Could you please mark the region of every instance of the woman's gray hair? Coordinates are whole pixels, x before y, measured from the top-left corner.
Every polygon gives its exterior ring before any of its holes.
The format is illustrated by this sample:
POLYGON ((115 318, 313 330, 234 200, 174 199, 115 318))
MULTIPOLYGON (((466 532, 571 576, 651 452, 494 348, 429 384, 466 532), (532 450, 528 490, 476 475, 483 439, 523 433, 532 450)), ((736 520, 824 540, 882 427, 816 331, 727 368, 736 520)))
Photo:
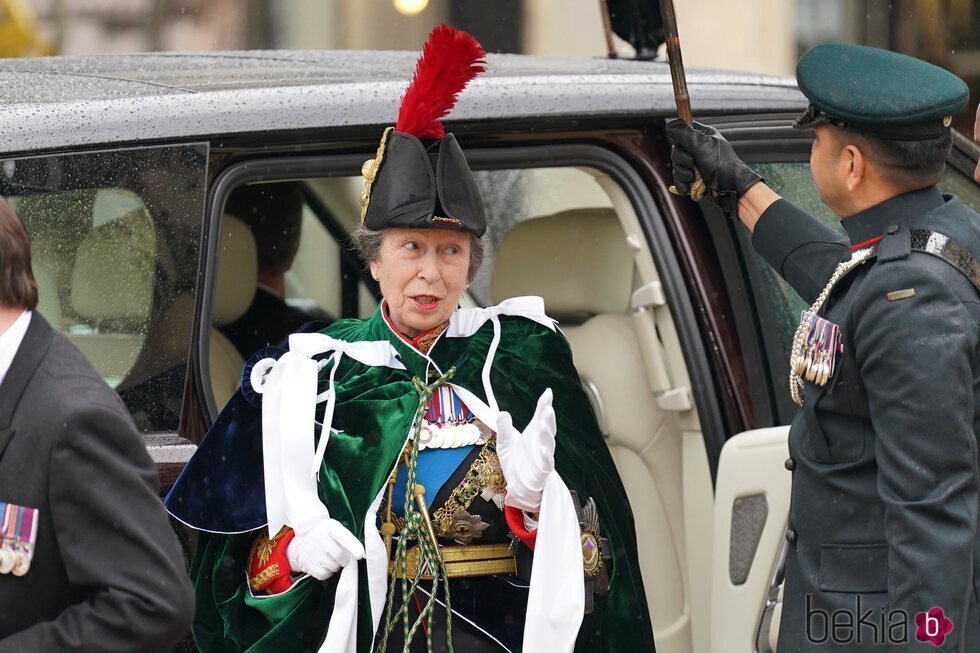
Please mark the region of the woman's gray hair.
MULTIPOLYGON (((350 236, 359 253, 366 267, 379 256, 384 236, 384 230, 375 230, 369 229, 361 222, 350 236)), ((482 264, 485 252, 484 239, 471 233, 471 243, 469 267, 467 277, 467 282, 471 282, 482 264)))

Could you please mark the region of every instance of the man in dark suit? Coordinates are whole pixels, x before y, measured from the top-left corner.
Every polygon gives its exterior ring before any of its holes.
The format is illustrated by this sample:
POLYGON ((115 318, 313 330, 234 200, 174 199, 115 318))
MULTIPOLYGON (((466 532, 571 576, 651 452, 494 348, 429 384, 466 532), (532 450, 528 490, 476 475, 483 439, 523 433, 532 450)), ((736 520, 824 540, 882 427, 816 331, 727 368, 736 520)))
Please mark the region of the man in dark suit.
POLYGON ((193 598, 181 551, 159 498, 155 469, 124 405, 74 346, 34 311, 38 296, 30 265, 30 250, 26 232, 9 204, 0 198, 0 481, 0 653, 110 651, 168 651, 189 628, 193 615, 193 598))
POLYGON ((302 185, 298 182, 277 182, 248 184, 235 189, 226 203, 225 212, 238 217, 246 223, 255 238, 258 257, 258 283, 253 301, 246 313, 234 322, 219 328, 246 360, 262 347, 279 343, 307 323, 316 320, 329 324, 332 320, 324 311, 307 311, 286 303, 286 273, 290 270, 300 245, 304 201, 302 185))
POLYGON ((755 250, 811 305, 793 340, 789 390, 802 409, 790 426, 788 470, 793 473, 784 598, 777 651, 980 651, 980 531, 978 527, 978 436, 980 417, 980 215, 938 187, 951 146, 950 117, 967 103, 967 85, 948 72, 912 57, 858 46, 828 45, 814 48, 800 60, 796 79, 811 105, 796 124, 814 130, 810 170, 822 201, 841 217, 846 238, 777 195, 741 160, 715 129, 675 122, 668 125, 675 179, 682 193, 693 180, 696 164, 717 204, 752 230, 755 250))

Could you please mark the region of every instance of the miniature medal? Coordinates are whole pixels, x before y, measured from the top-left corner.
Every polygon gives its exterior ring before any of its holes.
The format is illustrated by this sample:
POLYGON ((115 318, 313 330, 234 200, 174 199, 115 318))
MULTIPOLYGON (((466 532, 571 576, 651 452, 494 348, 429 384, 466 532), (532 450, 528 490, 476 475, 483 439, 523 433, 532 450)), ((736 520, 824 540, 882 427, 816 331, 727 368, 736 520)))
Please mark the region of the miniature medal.
POLYGON ((11 573, 16 576, 23 576, 29 571, 33 555, 38 523, 38 510, 9 503, 0 503, 0 514, 2 518, 0 522, 0 573, 5 574, 11 573))
POLYGON ((873 246, 852 252, 851 257, 838 265, 828 282, 815 301, 804 313, 792 341, 789 384, 792 399, 799 406, 803 406, 803 378, 816 378, 815 369, 810 373, 810 367, 818 365, 817 354, 822 353, 820 364, 821 370, 820 377, 825 385, 833 373, 834 365, 838 354, 843 351, 843 342, 838 326, 817 316, 837 282, 851 271, 872 258, 877 251, 873 246))
POLYGON ((814 314, 810 320, 805 342, 804 354, 793 368, 797 373, 808 381, 823 387, 833 375, 838 355, 843 352, 843 342, 839 327, 834 323, 814 314))
POLYGON ((15 556, 10 546, 6 541, 0 547, 0 574, 8 574, 13 570, 15 563, 15 556))
POLYGON ((419 445, 420 450, 441 448, 449 449, 472 445, 483 444, 487 441, 487 436, 475 422, 475 417, 451 387, 444 385, 434 391, 425 415, 421 429, 419 445))
POLYGON ((26 548, 20 547, 14 554, 15 561, 11 573, 15 576, 24 576, 29 570, 31 562, 31 551, 26 548))

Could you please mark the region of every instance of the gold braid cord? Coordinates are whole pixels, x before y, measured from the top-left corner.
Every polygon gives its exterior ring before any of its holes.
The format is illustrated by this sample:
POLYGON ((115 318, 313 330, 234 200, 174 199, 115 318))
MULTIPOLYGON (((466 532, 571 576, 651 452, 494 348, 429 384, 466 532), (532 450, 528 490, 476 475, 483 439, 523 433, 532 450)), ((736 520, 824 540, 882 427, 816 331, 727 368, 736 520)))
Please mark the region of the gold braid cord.
POLYGON ((806 358, 805 353, 809 326, 826 302, 836 284, 848 273, 869 259, 874 252, 875 248, 865 248, 852 253, 851 259, 839 263, 830 279, 816 300, 804 313, 793 338, 790 361, 789 386, 792 399, 798 406, 803 407, 803 398, 802 394, 803 382, 802 376, 806 366, 806 358))
POLYGON ((448 652, 453 653, 451 600, 447 572, 439 550, 436 534, 425 508, 424 487, 416 484, 420 431, 424 416, 434 390, 451 379, 455 373, 454 367, 429 386, 417 377, 412 380, 419 397, 408 448, 404 454, 407 471, 406 487, 404 501, 404 523, 395 552, 393 564, 400 569, 401 574, 392 574, 384 618, 384 630, 377 649, 379 653, 387 651, 388 638, 398 621, 402 621, 404 640, 403 653, 408 653, 414 637, 424 621, 427 651, 433 652, 432 638, 434 609, 440 581, 443 587, 447 622, 446 629, 448 652), (426 605, 420 607, 418 619, 411 621, 409 607, 423 575, 431 577, 432 585, 426 605), (413 578, 408 575, 408 540, 417 540, 419 557, 413 578), (396 587, 401 582, 401 605, 394 611, 396 587))
POLYGON ((363 225, 365 221, 373 183, 383 162, 387 142, 389 135, 393 130, 393 127, 388 127, 384 132, 376 152, 375 158, 366 160, 362 166, 362 175, 365 180, 365 187, 360 196, 360 220, 363 225))

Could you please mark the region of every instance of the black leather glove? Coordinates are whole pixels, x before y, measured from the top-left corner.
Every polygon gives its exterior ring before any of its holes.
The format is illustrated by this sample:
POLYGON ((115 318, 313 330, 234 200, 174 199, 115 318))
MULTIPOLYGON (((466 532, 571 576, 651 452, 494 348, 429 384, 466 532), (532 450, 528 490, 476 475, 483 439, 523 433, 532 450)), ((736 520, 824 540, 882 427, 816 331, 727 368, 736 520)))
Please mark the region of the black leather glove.
POLYGON ((692 126, 679 119, 667 121, 666 129, 667 137, 672 145, 671 157, 673 168, 674 185, 680 193, 686 195, 695 177, 694 167, 700 171, 713 202, 731 217, 737 216, 737 198, 762 178, 738 157, 731 146, 715 128, 695 122, 692 126))

